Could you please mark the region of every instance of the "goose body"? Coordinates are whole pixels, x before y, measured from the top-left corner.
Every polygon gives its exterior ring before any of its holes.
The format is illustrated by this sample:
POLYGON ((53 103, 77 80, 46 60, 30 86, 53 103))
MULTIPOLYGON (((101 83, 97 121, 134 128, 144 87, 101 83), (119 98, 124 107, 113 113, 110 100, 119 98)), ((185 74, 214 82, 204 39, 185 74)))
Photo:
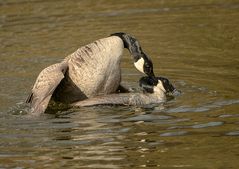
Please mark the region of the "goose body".
POLYGON ((140 71, 150 76, 154 76, 153 69, 153 65, 151 60, 142 50, 137 40, 128 34, 122 33, 115 33, 108 37, 100 39, 94 42, 79 48, 79 49, 67 57, 61 62, 50 66, 44 69, 39 75, 34 85, 31 93, 26 102, 30 104, 32 114, 41 115, 39 114, 44 113, 50 100, 52 98, 56 101, 69 104, 99 95, 104 94, 108 94, 116 92, 118 88, 122 88, 120 84, 121 80, 121 73, 120 64, 121 58, 124 48, 127 48, 133 57, 135 67, 140 71))
POLYGON ((66 60, 68 64, 68 70, 66 73, 64 78, 59 86, 56 90, 54 96, 55 100, 67 103, 71 103, 78 100, 82 100, 91 97, 102 94, 108 94, 116 91, 120 84, 121 78, 121 74, 120 63, 122 54, 124 48, 122 40, 117 36, 114 36, 102 39, 101 39, 80 48, 78 50, 67 57, 66 60))
POLYGON ((77 107, 84 107, 102 105, 120 105, 133 106, 137 106, 153 104, 158 104, 164 102, 166 99, 167 98, 163 95, 160 96, 156 94, 142 93, 120 93, 118 94, 113 94, 98 96, 81 101, 71 104, 72 106, 77 107))
POLYGON ((141 87, 144 89, 144 92, 138 93, 125 93, 113 94, 98 96, 81 101, 71 104, 72 106, 77 107, 95 106, 98 105, 120 105, 139 106, 153 104, 158 104, 166 101, 166 94, 178 92, 169 81, 168 79, 160 77, 161 78, 157 78, 157 80, 155 83, 151 83, 152 79, 151 79, 147 77, 142 77, 139 82, 141 87))

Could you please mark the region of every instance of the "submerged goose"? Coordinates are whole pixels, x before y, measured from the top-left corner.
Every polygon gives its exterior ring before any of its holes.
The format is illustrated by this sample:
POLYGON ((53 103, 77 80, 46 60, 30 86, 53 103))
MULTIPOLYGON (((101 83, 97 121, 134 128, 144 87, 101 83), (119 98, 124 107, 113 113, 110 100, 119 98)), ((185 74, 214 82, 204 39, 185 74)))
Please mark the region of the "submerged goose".
POLYGON ((68 104, 78 101, 93 97, 97 95, 114 93, 118 90, 125 90, 120 84, 121 80, 121 75, 120 62, 124 47, 128 49, 133 58, 135 67, 141 72, 151 77, 154 77, 153 66, 151 59, 144 53, 138 41, 133 37, 125 33, 115 33, 106 38, 100 39, 94 42, 84 46, 65 58, 62 62, 54 64, 41 71, 26 102, 30 103, 31 113, 36 114, 44 113, 52 96, 55 101, 56 101, 68 104))
POLYGON ((136 106, 161 103, 166 101, 166 95, 169 94, 178 95, 180 92, 175 89, 174 87, 167 78, 159 77, 157 77, 153 79, 149 77, 142 77, 139 82, 140 87, 142 87, 144 91, 144 93, 129 93, 111 94, 107 95, 99 96, 81 101, 71 104, 72 106, 77 107, 93 106, 100 105, 131 105, 136 106))

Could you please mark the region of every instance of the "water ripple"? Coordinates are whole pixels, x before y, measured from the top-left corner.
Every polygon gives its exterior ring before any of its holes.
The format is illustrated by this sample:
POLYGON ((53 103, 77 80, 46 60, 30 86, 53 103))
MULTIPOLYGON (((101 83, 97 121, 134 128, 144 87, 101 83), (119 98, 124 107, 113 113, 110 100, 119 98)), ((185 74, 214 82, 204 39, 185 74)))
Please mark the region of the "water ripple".
POLYGON ((128 118, 123 121, 130 121, 134 122, 139 121, 143 121, 148 122, 160 120, 167 120, 172 118, 171 116, 161 115, 156 115, 147 114, 143 115, 140 115, 128 118))
POLYGON ((187 134, 189 132, 185 131, 177 131, 173 132, 168 132, 160 134, 160 136, 166 137, 175 136, 182 136, 187 134))
POLYGON ((220 126, 224 124, 225 123, 218 121, 220 122, 212 122, 200 124, 197 124, 190 127, 197 129, 202 128, 212 127, 219 126, 220 126))
POLYGON ((174 108, 170 108, 165 112, 171 113, 175 113, 192 112, 204 112, 218 108, 235 104, 239 104, 239 100, 238 99, 236 100, 228 100, 218 101, 211 103, 199 106, 200 107, 195 107, 181 106, 174 108))
POLYGON ((226 133, 226 135, 231 136, 239 136, 239 131, 233 131, 226 133))

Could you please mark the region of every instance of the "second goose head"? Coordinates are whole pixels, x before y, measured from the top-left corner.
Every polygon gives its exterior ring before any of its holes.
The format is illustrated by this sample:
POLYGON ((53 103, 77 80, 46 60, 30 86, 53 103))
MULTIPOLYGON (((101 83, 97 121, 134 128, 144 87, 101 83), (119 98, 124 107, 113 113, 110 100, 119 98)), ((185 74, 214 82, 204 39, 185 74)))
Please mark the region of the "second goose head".
POLYGON ((154 78, 155 77, 153 69, 153 64, 149 56, 146 55, 143 51, 137 39, 130 35, 125 33, 120 32, 118 33, 111 34, 111 36, 117 36, 121 38, 124 44, 124 47, 127 48, 133 57, 134 61, 134 66, 135 64, 136 69, 145 74, 149 76, 154 78))
POLYGON ((153 93, 159 95, 157 96, 164 95, 171 95, 175 96, 180 94, 180 90, 179 92, 171 83, 167 78, 161 77, 157 77, 153 78, 146 76, 148 77, 142 77, 139 81, 139 85, 148 93, 153 93))

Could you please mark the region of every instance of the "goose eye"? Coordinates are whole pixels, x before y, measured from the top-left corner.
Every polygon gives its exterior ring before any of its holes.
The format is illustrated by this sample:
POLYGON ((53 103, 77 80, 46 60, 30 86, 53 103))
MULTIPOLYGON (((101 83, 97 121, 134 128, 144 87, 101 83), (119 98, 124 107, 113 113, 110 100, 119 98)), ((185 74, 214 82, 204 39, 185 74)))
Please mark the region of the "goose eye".
POLYGON ((154 85, 154 83, 153 79, 149 79, 149 85, 154 85))
POLYGON ((145 74, 150 75, 151 75, 152 71, 152 69, 149 65, 145 65, 144 68, 144 70, 145 74))
POLYGON ((135 41, 136 40, 132 38, 130 39, 131 43, 134 43, 135 41))
POLYGON ((147 64, 145 67, 146 72, 147 71, 151 70, 150 69, 150 68, 147 64))
POLYGON ((144 67, 146 71, 147 69, 149 71, 151 68, 149 64, 145 63, 144 67))

